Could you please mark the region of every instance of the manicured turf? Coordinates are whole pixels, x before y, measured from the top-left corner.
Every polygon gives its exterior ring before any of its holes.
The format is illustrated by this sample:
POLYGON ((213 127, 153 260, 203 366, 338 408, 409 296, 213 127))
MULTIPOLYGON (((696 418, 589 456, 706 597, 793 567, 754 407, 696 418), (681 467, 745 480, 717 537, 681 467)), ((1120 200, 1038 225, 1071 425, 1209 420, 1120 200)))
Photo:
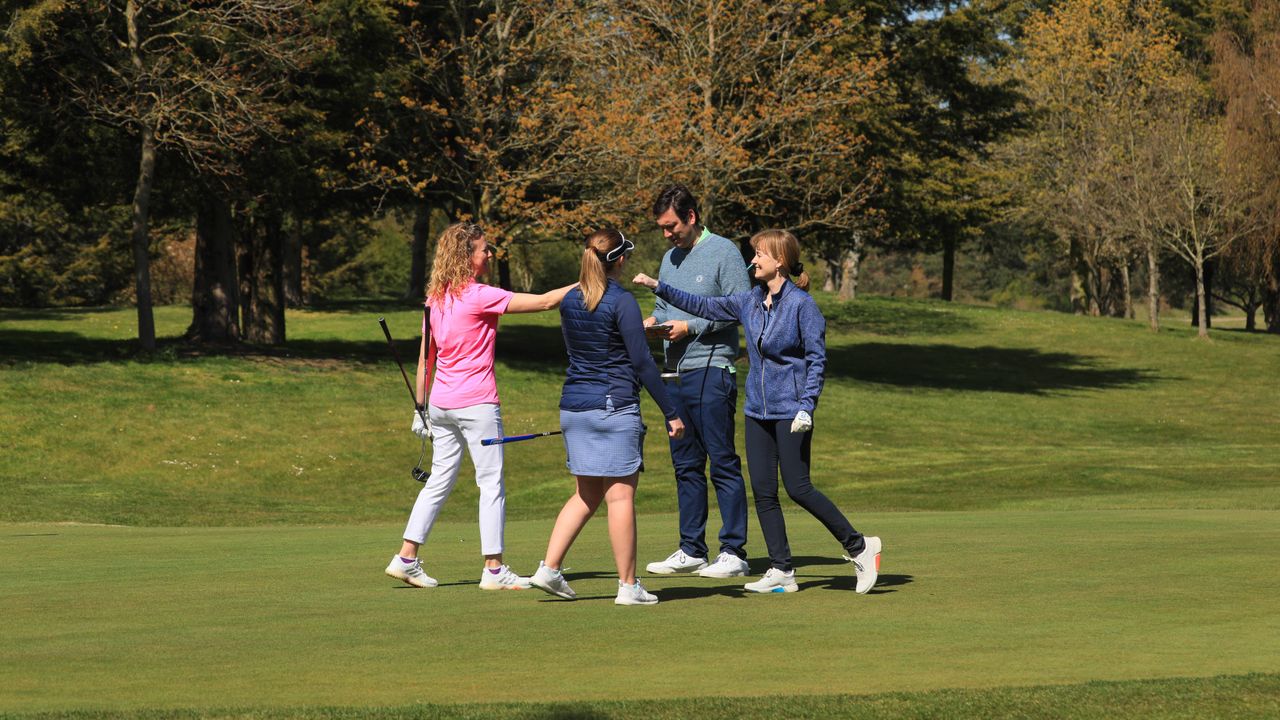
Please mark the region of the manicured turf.
MULTIPOLYGON (((417 487, 407 472, 418 456, 403 385, 375 320, 384 313, 408 358, 419 312, 382 302, 289 313, 290 342, 281 350, 198 352, 169 339, 152 359, 131 350, 132 310, 0 311, 0 712, 78 717, 811 717, 1272 717, 1277 714, 1280 659, 1280 485, 1280 338, 1222 330, 1206 343, 1181 326, 1153 336, 1140 323, 873 298, 842 306, 826 301, 831 368, 816 419, 814 479, 863 530, 885 538, 884 577, 876 592, 858 597, 835 543, 806 515, 789 515, 803 593, 743 596, 738 581, 646 577, 663 602, 655 608, 618 608, 602 518, 589 527, 569 559, 571 580, 585 600, 568 604, 537 593, 482 593, 473 586, 479 572, 474 486, 463 477, 424 556, 443 587, 428 591, 401 588, 383 575, 417 487)), ((563 360, 555 314, 504 318, 499 343, 499 382, 508 433, 553 429, 563 360)), ((559 438, 508 446, 508 558, 531 573, 569 484, 559 438)), ((642 565, 675 549, 674 492, 657 414, 647 399, 649 467, 639 492, 642 565)), ((159 334, 176 338, 190 315, 184 308, 160 308, 159 334)), ((762 572, 764 549, 752 518, 752 569, 762 572)))
MULTIPOLYGON (((1263 672, 1280 667, 1280 629, 1276 608, 1280 577, 1269 569, 1280 554, 1280 519, 1274 511, 1119 510, 1101 511, 857 513, 856 523, 886 539, 882 584, 866 597, 852 593, 852 572, 815 520, 790 515, 801 593, 747 596, 735 580, 651 577, 645 580, 664 601, 654 608, 619 608, 612 603, 616 583, 602 521, 589 526, 569 559, 569 578, 583 599, 571 604, 536 591, 486 593, 478 590, 479 556, 475 526, 459 523, 439 528, 426 555, 426 567, 443 585, 430 591, 402 587, 380 573, 397 546, 399 527, 153 529, 49 525, 8 525, 0 542, 0 602, 6 622, 0 632, 0 682, 7 710, 120 709, 243 706, 384 706, 420 702, 551 701, 919 691, 1263 672)), ((541 555, 551 521, 527 520, 510 524, 508 559, 519 568, 531 568, 541 555)), ((641 518, 642 557, 665 555, 675 518, 664 515, 641 518)))

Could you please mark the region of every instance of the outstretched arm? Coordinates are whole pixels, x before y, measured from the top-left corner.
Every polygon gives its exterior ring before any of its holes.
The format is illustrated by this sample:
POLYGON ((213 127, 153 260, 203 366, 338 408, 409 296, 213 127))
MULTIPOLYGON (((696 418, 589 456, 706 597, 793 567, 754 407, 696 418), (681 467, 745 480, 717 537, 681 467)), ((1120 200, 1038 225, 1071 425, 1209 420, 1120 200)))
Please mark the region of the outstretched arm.
POLYGON ((674 306, 699 317, 715 321, 727 321, 740 322, 741 308, 749 296, 749 291, 728 296, 716 297, 706 297, 684 292, 642 273, 633 277, 633 283, 651 288, 659 297, 674 306))
POLYGON ((550 310, 559 306, 567 292, 578 284, 574 283, 542 294, 514 293, 506 308, 506 313, 529 313, 550 310))

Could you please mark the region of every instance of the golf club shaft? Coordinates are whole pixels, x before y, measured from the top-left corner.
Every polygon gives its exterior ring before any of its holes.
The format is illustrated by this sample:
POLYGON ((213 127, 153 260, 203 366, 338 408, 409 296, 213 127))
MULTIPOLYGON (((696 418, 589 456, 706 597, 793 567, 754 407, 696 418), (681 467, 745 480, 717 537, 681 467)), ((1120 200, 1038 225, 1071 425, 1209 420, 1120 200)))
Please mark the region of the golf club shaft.
POLYGON ((481 446, 488 446, 523 441, 548 436, 562 434, 561 430, 537 433, 493 438, 482 439, 481 446))
POLYGON ((411 400, 415 407, 418 403, 416 395, 411 382, 408 377, 400 357, 394 345, 392 337, 384 318, 380 317, 378 321, 383 331, 394 358, 395 359, 404 379, 407 388, 411 396, 411 400))

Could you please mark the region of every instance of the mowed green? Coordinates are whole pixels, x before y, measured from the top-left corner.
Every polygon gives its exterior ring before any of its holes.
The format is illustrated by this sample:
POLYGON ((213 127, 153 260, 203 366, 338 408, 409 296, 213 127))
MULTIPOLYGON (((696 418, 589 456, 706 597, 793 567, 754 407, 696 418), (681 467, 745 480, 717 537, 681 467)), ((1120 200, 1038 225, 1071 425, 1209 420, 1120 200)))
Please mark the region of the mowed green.
MULTIPOLYGON (((866 597, 854 594, 851 569, 815 521, 790 515, 801 593, 747 595, 736 580, 651 577, 645 581, 663 600, 654 608, 618 608, 612 602, 617 585, 602 522, 588 528, 571 554, 567 574, 582 598, 571 604, 536 591, 483 592, 477 588, 476 531, 462 522, 439 527, 427 556, 440 588, 410 589, 380 575, 399 527, 128 528, 43 525, 7 525, 0 540, 1 684, 6 710, 291 706, 387 706, 419 702, 546 701, 849 693, 1016 686, 1274 671, 1280 664, 1280 629, 1275 602, 1280 582, 1269 566, 1280 554, 1280 528, 1272 511, 1094 511, 863 513, 858 521, 887 538, 882 583, 866 597)), ((549 522, 526 520, 510 524, 508 557, 528 567, 540 556, 549 522)), ((641 518, 641 546, 654 551, 664 547, 675 518, 662 515, 641 518)))
MULTIPOLYGON (((1274 716, 1280 663, 1280 572, 1280 422, 1280 338, 1226 331, 1200 342, 1181 324, 1155 336, 1133 322, 873 298, 842 306, 824 298, 831 365, 814 436, 814 481, 865 531, 885 538, 884 576, 875 593, 858 597, 836 544, 805 514, 788 515, 802 593, 745 597, 738 581, 646 577, 663 602, 655 608, 615 608, 613 570, 601 519, 588 528, 569 559, 571 580, 586 599, 568 604, 537 593, 481 593, 473 486, 465 472, 424 555, 441 589, 403 589, 382 575, 417 487, 408 474, 418 454, 403 384, 375 320, 384 314, 411 362, 418 312, 377 302, 290 313, 290 341, 284 350, 197 354, 171 342, 154 358, 139 361, 130 352, 131 311, 0 311, 0 496, 0 712, 184 709, 197 715, 246 712, 381 715, 413 705, 412 716, 679 717, 692 705, 706 716, 821 715, 852 702, 887 716, 1033 714, 1068 703, 1062 717, 1098 716, 1122 707, 1156 716, 1274 716), (581 703, 577 705, 474 705, 505 701, 581 703)), ((554 313, 503 319, 498 370, 507 432, 554 429, 563 354, 554 313)), ((558 438, 508 446, 508 558, 530 573, 570 484, 558 438)), ((648 467, 639 492, 641 563, 664 556, 675 546, 674 491, 657 413, 646 399, 648 467)), ((187 310, 161 308, 161 336, 181 333, 187 310)), ((764 550, 752 520, 752 570, 764 570, 764 550)))

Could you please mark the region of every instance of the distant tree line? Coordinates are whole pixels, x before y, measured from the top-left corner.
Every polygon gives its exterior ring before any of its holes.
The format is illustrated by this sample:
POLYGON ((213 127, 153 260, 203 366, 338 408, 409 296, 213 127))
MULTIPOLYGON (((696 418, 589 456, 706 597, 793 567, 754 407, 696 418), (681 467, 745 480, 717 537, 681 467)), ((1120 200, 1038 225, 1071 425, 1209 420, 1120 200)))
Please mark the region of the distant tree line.
POLYGON ((192 342, 284 342, 287 308, 359 281, 353 268, 381 247, 376 217, 406 216, 412 235, 399 280, 405 298, 422 297, 432 235, 444 221, 467 218, 482 222, 498 249, 498 282, 510 288, 527 275, 527 260, 601 223, 648 228, 647 206, 657 185, 679 180, 697 189, 709 225, 740 241, 767 225, 799 231, 828 289, 851 300, 867 253, 938 255, 941 298, 953 299, 958 254, 969 253, 1009 268, 1018 286, 1061 297, 1077 313, 1134 316, 1134 297, 1145 296, 1153 330, 1169 287, 1194 287, 1197 325, 1207 333, 1213 302, 1231 303, 1280 333, 1280 106, 1280 0, 1160 3, 1155 0, 974 0, 970 2, 681 0, 205 0, 0 0, 0 305, 94 304, 124 297, 136 303, 141 347, 154 348, 153 302, 190 301, 192 342), (175 266, 191 273, 190 295, 176 298, 167 277, 175 266), (195 238, 189 255, 171 252, 175 235, 195 238))

